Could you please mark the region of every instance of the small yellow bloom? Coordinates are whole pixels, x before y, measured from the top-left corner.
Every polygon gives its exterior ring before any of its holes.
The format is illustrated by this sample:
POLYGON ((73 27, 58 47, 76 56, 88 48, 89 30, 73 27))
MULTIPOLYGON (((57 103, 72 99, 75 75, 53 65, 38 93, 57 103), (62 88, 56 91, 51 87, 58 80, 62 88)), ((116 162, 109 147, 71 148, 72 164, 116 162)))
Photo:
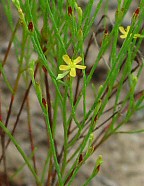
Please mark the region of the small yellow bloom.
POLYGON ((63 59, 67 65, 60 65, 59 68, 60 70, 65 71, 69 71, 70 75, 70 76, 75 77, 76 75, 76 69, 84 69, 87 67, 83 65, 76 65, 82 61, 82 58, 79 56, 75 59, 74 60, 70 59, 71 58, 67 55, 63 55, 63 59))
MULTIPOLYGON (((130 26, 127 26, 127 28, 125 30, 124 27, 120 26, 119 29, 122 34, 121 36, 120 34, 120 38, 125 39, 127 37, 130 30, 130 26)), ((144 36, 143 36, 139 34, 134 34, 133 38, 143 38, 144 36)), ((131 37, 131 34, 130 35, 131 37)))

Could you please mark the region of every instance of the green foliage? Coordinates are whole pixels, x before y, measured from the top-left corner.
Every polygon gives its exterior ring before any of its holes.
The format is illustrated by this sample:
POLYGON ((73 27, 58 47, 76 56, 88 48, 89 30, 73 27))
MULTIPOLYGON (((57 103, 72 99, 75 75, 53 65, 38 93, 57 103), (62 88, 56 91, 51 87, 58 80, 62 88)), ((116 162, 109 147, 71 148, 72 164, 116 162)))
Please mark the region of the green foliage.
MULTIPOLYGON (((83 166, 91 157, 98 147, 112 135, 119 133, 135 133, 143 132, 143 128, 133 131, 120 131, 121 126, 127 123, 136 111, 143 109, 144 90, 137 91, 137 86, 143 67, 143 59, 139 51, 143 37, 143 31, 141 30, 144 14, 144 1, 141 0, 139 13, 131 18, 131 23, 129 32, 124 36, 124 40, 120 39, 119 28, 122 24, 124 17, 129 9, 132 0, 123 1, 119 0, 117 10, 115 14, 115 22, 111 30, 107 30, 107 22, 106 20, 101 30, 102 36, 97 55, 90 67, 87 58, 87 53, 92 43, 95 43, 97 38, 97 32, 91 33, 95 20, 99 22, 104 21, 99 16, 104 6, 103 0, 99 1, 93 12, 94 0, 90 0, 84 9, 74 0, 65 1, 45 0, 11 0, 2 1, 10 26, 12 34, 9 46, 4 59, 0 66, 0 74, 11 95, 11 103, 8 107, 8 112, 6 115, 6 121, 0 120, 0 127, 4 134, 2 135, 3 147, 3 156, 6 156, 6 150, 11 140, 18 150, 32 173, 37 185, 43 185, 47 180, 47 184, 56 185, 71 185, 74 181, 78 173, 83 166), (33 85, 35 94, 39 103, 44 118, 45 128, 48 138, 48 147, 46 150, 46 157, 42 172, 38 175, 35 163, 36 159, 31 160, 26 154, 13 135, 19 121, 19 118, 22 113, 25 103, 28 97, 31 105, 29 92, 33 85), (88 99, 87 91, 91 86, 93 76, 101 60, 110 48, 110 59, 104 63, 107 65, 107 73, 105 81, 98 87, 94 88, 93 104, 88 109, 87 105, 88 99), (18 92, 19 84, 21 78, 23 78, 26 90, 13 129, 11 133, 8 124, 11 116, 13 103, 18 92), (63 73, 59 70, 59 66, 64 64, 62 57, 67 54, 70 55, 71 59, 76 59, 79 55, 82 59, 82 65, 87 65, 86 69, 77 71, 77 77, 71 77, 68 71, 76 68, 69 63, 70 68, 63 73), (11 84, 8 79, 5 71, 5 67, 12 43, 13 43, 18 67, 16 81, 11 84), (59 124, 61 126, 64 136, 60 145, 60 153, 57 149, 59 139, 57 137, 59 124), (13 20, 13 12, 10 6, 17 8, 17 25, 13 20), (99 121, 107 111, 111 111, 110 115, 102 124, 99 121), (126 97, 121 97, 126 82, 128 85, 128 91, 126 97), (113 97, 113 101, 111 108, 107 108, 113 97), (137 67, 133 68, 134 61, 137 61, 137 67), (20 28, 22 36, 20 38, 18 31, 20 28), (8 143, 6 142, 5 135, 9 137, 8 143), (62 119, 62 123, 58 122, 60 116, 62 119), (82 116, 78 115, 80 109, 82 116), (9 11, 5 8, 9 6, 9 11), (121 40, 121 46, 118 45, 121 40)), ((90 177, 82 185, 87 186, 97 174, 102 163, 102 156, 100 155, 97 159, 90 177)), ((32 158, 35 156, 33 145, 38 149, 39 147, 33 144, 32 126, 29 126, 32 158)), ((28 121, 31 116, 28 114, 28 121)), ((28 106, 27 110, 29 114, 28 106)))

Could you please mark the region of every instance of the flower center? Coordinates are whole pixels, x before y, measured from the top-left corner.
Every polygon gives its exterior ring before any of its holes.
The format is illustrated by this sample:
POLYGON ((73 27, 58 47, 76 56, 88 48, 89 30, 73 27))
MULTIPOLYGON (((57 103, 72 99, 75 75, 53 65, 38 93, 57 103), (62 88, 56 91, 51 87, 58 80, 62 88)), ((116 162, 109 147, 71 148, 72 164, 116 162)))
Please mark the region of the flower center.
POLYGON ((73 60, 71 64, 70 63, 70 68, 76 68, 76 64, 74 64, 73 60))

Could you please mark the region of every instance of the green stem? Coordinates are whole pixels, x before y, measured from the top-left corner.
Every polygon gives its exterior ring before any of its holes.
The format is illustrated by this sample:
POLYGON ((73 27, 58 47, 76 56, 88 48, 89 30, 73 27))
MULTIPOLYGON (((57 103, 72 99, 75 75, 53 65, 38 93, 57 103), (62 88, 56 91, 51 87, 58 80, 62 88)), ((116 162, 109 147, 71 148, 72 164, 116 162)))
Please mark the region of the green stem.
POLYGON ((68 124, 66 120, 67 113, 66 115, 67 111, 67 103, 66 105, 67 100, 68 90, 68 86, 66 86, 65 95, 64 96, 63 111, 63 120, 64 134, 64 156, 63 154, 64 158, 63 156, 62 170, 61 171, 63 175, 64 173, 64 171, 66 167, 67 156, 68 142, 68 135, 67 137, 68 133, 68 128, 67 124, 68 124))
POLYGON ((22 149, 21 147, 16 140, 11 134, 9 130, 5 127, 4 123, 0 121, 0 126, 3 130, 8 136, 11 140, 19 152, 23 158, 25 162, 29 168, 34 177, 36 181, 39 186, 43 186, 42 185, 39 178, 30 162, 29 163, 29 159, 25 153, 22 149))
POLYGON ((59 164, 57 158, 55 146, 53 137, 52 132, 50 125, 50 123, 49 118, 47 113, 47 109, 43 108, 43 111, 45 116, 47 127, 48 132, 50 140, 50 144, 52 151, 53 156, 55 165, 57 172, 60 186, 64 186, 63 185, 62 177, 59 164))

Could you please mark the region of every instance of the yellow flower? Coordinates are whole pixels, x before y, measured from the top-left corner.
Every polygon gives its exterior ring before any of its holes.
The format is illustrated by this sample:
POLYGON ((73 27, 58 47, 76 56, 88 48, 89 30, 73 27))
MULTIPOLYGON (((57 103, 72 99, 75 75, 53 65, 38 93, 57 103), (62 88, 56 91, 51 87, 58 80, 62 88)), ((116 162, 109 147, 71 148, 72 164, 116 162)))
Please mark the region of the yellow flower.
MULTIPOLYGON (((130 28, 130 26, 127 26, 127 28, 125 30, 124 27, 120 26, 119 29, 122 34, 121 36, 120 34, 120 38, 125 39, 128 35, 130 28)), ((144 36, 143 36, 139 34, 134 34, 133 38, 140 38, 144 37, 144 36)), ((131 37, 131 34, 130 35, 131 37)))
POLYGON ((74 60, 70 59, 71 58, 67 55, 63 55, 63 59, 67 65, 60 65, 59 68, 61 71, 68 71, 70 74, 70 76, 75 77, 76 75, 76 69, 85 69, 86 67, 87 66, 80 65, 76 65, 82 61, 82 58, 79 56, 75 59, 74 60))

